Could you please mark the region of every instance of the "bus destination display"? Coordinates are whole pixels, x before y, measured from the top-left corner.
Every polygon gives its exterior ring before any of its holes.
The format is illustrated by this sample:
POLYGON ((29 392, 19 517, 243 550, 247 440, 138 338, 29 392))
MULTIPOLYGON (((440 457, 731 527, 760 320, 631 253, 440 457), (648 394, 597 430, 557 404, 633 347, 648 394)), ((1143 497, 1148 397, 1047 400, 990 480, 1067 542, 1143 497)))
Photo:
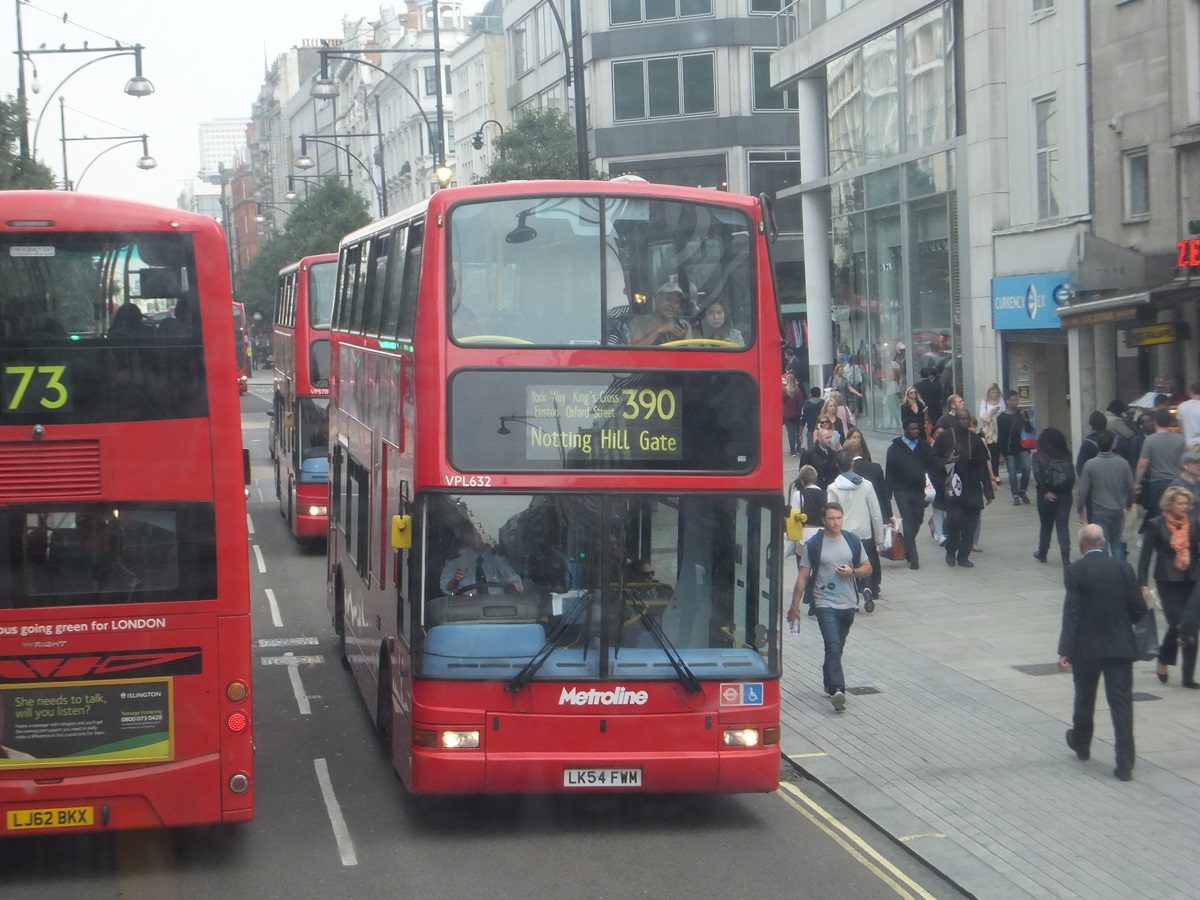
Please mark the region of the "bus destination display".
POLYGON ((527 459, 558 460, 565 449, 587 456, 623 453, 640 460, 678 460, 682 458, 682 430, 680 426, 680 397, 678 388, 601 387, 555 384, 528 386, 526 402, 527 416, 504 417, 524 426, 527 459))
POLYGON ((693 370, 601 372, 581 370, 507 370, 460 370, 451 377, 450 455, 452 464, 461 471, 483 472, 608 469, 625 470, 745 472, 758 463, 756 386, 752 378, 743 372, 693 370))

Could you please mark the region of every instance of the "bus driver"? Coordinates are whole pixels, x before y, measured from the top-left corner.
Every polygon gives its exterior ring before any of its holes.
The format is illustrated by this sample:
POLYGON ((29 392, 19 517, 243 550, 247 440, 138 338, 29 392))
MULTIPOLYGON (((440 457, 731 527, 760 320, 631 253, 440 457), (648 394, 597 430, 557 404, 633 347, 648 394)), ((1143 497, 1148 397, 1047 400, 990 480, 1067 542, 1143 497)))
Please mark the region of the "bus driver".
POLYGON ((446 594, 457 592, 465 587, 477 593, 506 593, 506 587, 517 593, 523 593, 522 580, 505 557, 484 543, 479 531, 473 524, 467 523, 459 534, 465 544, 457 555, 446 562, 441 573, 440 586, 446 594))

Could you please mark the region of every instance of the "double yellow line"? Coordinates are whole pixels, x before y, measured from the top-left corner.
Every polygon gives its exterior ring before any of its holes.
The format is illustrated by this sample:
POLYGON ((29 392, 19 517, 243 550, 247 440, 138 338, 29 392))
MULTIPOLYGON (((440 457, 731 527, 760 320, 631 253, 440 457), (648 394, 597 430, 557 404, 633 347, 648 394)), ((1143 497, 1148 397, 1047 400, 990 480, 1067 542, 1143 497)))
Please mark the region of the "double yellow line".
POLYGON ((835 841, 850 855, 906 900, 936 900, 933 896, 901 871, 864 840, 792 784, 782 783, 778 792, 779 796, 835 841))

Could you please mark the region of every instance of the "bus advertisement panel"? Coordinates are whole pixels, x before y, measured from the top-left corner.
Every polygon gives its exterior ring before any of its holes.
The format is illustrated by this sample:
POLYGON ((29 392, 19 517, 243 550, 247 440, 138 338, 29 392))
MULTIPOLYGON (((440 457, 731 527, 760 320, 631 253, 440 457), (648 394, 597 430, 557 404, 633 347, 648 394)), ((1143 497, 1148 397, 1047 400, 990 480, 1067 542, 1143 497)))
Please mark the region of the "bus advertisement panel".
POLYGON ((337 266, 337 253, 306 257, 279 271, 273 329, 274 387, 271 436, 276 490, 280 510, 296 539, 325 539, 327 530, 328 492, 328 417, 330 362, 330 333, 337 266))
POLYGON ((778 321, 768 249, 770 212, 755 198, 647 183, 537 182, 439 190, 424 204, 350 234, 342 241, 335 308, 331 424, 329 604, 343 653, 406 786, 418 793, 769 791, 778 785, 782 525, 778 321))
POLYGON ((0 225, 0 534, 8 550, 0 561, 0 835, 17 835, 52 830, 105 830, 240 821, 253 817, 254 803, 247 528, 238 396, 226 374, 233 368, 232 317, 224 235, 210 217, 67 192, 6 192, 6 217, 0 225))

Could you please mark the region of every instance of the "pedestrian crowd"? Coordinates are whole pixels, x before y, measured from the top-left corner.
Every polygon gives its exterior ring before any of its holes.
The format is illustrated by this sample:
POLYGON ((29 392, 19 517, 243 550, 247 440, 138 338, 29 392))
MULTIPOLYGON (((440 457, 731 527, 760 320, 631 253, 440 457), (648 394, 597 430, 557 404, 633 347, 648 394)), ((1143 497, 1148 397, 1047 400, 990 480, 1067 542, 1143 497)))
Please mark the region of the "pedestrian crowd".
POLYGON ((804 605, 816 620, 824 642, 823 686, 837 712, 846 709, 846 687, 841 658, 857 609, 872 613, 882 593, 881 555, 920 569, 919 537, 927 526, 949 569, 974 568, 973 555, 981 551, 982 513, 1002 490, 1002 468, 1013 507, 1035 506, 1033 559, 1046 565, 1053 537, 1064 569, 1065 601, 1058 650, 1061 666, 1072 668, 1076 705, 1066 743, 1082 761, 1089 758, 1098 681, 1102 676, 1114 725, 1117 779, 1130 780, 1133 768, 1132 661, 1156 658, 1158 681, 1168 684, 1172 667, 1179 663, 1182 687, 1196 689, 1197 634, 1200 621, 1200 383, 1192 386, 1191 397, 1172 411, 1161 394, 1155 408, 1133 414, 1118 400, 1088 416, 1089 431, 1074 454, 1061 428, 1036 428, 1037 418, 1016 393, 990 384, 974 417, 961 395, 944 395, 940 374, 929 368, 900 397, 897 417, 904 432, 890 443, 882 465, 874 461, 843 392, 858 393, 839 365, 827 385, 804 392, 793 371, 785 384, 785 414, 790 455, 799 459, 800 469, 789 491, 797 575, 786 620, 798 630, 804 605), (1127 517, 1138 527, 1136 568, 1125 538, 1127 517), (1070 524, 1072 511, 1082 527, 1078 537, 1080 558, 1072 562, 1070 524), (1159 607, 1167 625, 1159 641, 1145 610, 1159 607))

